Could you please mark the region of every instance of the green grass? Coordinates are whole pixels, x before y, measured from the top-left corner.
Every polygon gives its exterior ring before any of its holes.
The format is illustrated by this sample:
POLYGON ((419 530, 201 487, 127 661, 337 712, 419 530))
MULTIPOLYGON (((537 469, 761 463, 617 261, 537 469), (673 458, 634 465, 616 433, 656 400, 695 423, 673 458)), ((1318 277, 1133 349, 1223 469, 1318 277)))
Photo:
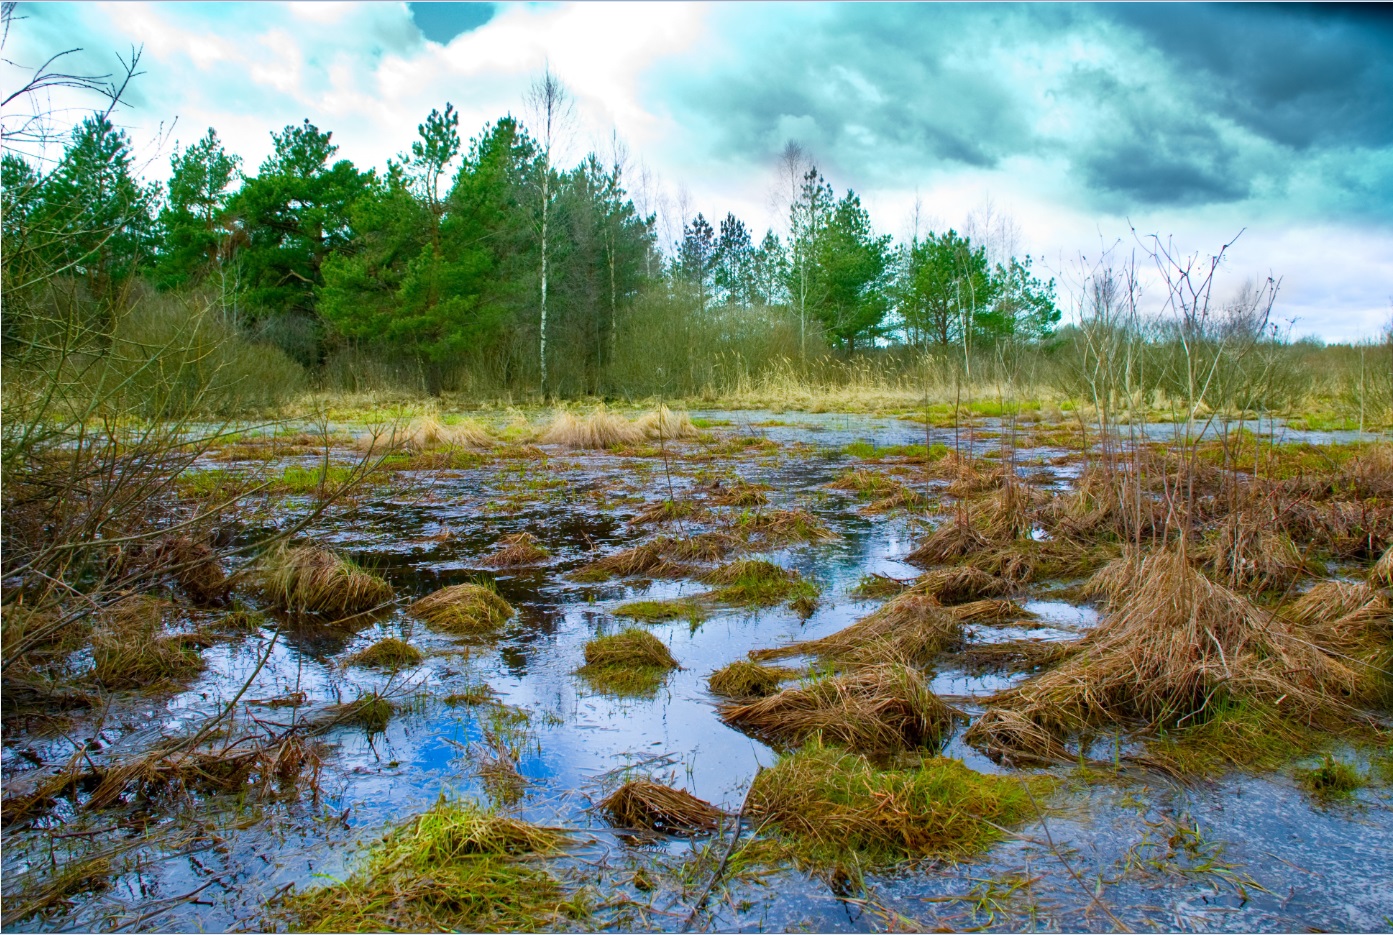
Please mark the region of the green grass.
POLYGON ((346 880, 290 896, 283 902, 293 930, 318 932, 433 931, 536 931, 570 927, 590 911, 583 891, 571 892, 538 860, 559 853, 565 841, 562 833, 496 814, 472 803, 444 801, 393 830, 363 856, 346 880))
POLYGON ((679 666, 664 643, 650 633, 632 627, 618 633, 595 638, 586 644, 584 651, 585 664, 576 672, 601 693, 623 696, 652 697, 669 672, 679 666))
POLYGON ((754 559, 735 562, 721 567, 708 574, 703 580, 721 586, 709 594, 709 599, 719 603, 740 606, 766 607, 803 598, 817 598, 819 590, 816 584, 801 577, 797 572, 786 570, 768 561, 754 559))
POLYGON ((877 446, 869 442, 855 442, 845 446, 843 450, 845 454, 863 460, 879 460, 890 457, 936 461, 947 455, 949 449, 939 442, 929 446, 920 444, 885 446, 877 446))
POLYGON ((774 766, 760 773, 750 794, 750 811, 777 831, 796 863, 805 866, 850 866, 867 869, 881 868, 906 860, 926 858, 963 859, 981 853, 1004 836, 997 826, 1015 826, 1037 815, 1026 784, 1034 785, 1036 797, 1049 789, 1049 780, 977 773, 955 758, 907 756, 888 768, 878 768, 871 760, 813 740, 797 752, 783 755, 774 766))
POLYGON ((1295 771, 1296 780, 1309 793, 1318 799, 1325 800, 1346 799, 1352 796, 1354 792, 1368 784, 1370 779, 1353 766, 1342 761, 1335 759, 1327 752, 1319 766, 1312 768, 1300 768, 1295 771))
POLYGON ((389 637, 378 641, 366 648, 349 656, 345 662, 345 665, 396 670, 396 669, 413 667, 423 662, 425 657, 420 651, 405 641, 393 637, 389 637))
POLYGON ((1211 715, 1202 722, 1180 730, 1164 732, 1148 744, 1147 755, 1184 774, 1213 777, 1233 769, 1273 770, 1283 768, 1294 759, 1318 751, 1329 742, 1329 735, 1301 723, 1281 718, 1264 706, 1229 700, 1217 700, 1211 704, 1211 715))
POLYGON ((705 619, 707 612, 702 605, 688 598, 680 598, 669 600, 643 600, 630 602, 617 606, 612 612, 615 616, 651 623, 682 619, 694 625, 705 619))

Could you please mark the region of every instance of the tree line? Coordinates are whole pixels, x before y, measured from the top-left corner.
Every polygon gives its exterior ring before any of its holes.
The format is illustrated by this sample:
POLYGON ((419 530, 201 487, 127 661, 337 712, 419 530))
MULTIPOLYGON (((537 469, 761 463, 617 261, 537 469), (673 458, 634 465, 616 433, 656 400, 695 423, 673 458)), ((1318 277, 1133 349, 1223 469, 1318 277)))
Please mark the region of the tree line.
POLYGON ((464 141, 453 105, 430 111, 407 148, 379 171, 341 159, 331 133, 307 121, 272 132, 273 153, 252 172, 212 129, 194 143, 173 152, 166 182, 141 179, 130 138, 105 113, 90 116, 73 129, 61 158, 46 167, 11 150, 3 154, 3 223, 7 344, 27 342, 24 285, 61 275, 80 285, 95 334, 115 328, 139 281, 162 292, 195 291, 208 297, 240 335, 278 348, 313 373, 344 352, 410 364, 430 392, 448 389, 472 368, 488 369, 497 385, 544 396, 611 393, 617 365, 664 335, 688 335, 691 355, 712 352, 726 334, 735 349, 752 328, 788 336, 779 347, 802 356, 862 351, 898 344, 927 349, 1044 339, 1059 321, 1054 282, 1034 274, 1029 256, 989 263, 986 246, 952 229, 897 242, 877 230, 854 190, 838 195, 814 164, 802 165, 788 199, 787 229, 758 235, 732 213, 713 224, 700 213, 685 222, 676 243, 660 243, 656 216, 636 207, 624 158, 589 153, 570 168, 556 165, 556 132, 567 102, 564 91, 549 74, 534 89, 535 128, 508 114, 464 141))

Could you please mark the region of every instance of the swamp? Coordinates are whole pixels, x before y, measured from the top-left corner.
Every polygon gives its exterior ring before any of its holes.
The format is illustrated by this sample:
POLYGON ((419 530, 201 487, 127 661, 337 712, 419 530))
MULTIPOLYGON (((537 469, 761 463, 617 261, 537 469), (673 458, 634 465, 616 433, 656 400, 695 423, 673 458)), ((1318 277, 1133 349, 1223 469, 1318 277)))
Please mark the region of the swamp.
POLYGON ((1388 887, 1393 769, 1388 746, 1393 445, 1376 437, 1275 428, 1170 444, 1173 425, 1136 425, 1133 450, 1109 463, 1069 425, 978 417, 954 428, 907 417, 738 411, 619 411, 420 414, 388 431, 347 422, 223 433, 178 475, 169 508, 194 511, 233 488, 255 490, 220 512, 215 547, 169 535, 135 555, 144 589, 82 618, 6 604, 5 709, 5 929, 569 930, 991 928, 1276 930, 1384 928, 1393 911, 1388 887), (1193 456, 1193 534, 1168 536, 1158 506, 1184 468, 1177 451, 1193 456), (295 544, 238 552, 287 528, 295 544), (633 430, 611 442, 601 427, 633 430))
POLYGON ((0 931, 11 932, 1393 931, 1393 338, 1387 120, 1389 34, 1345 7, 966 4, 22 4, 0 3, 0 456, 0 931), (781 81, 737 73, 745 36, 781 81), (1142 98, 1184 116, 1140 118, 1142 98))

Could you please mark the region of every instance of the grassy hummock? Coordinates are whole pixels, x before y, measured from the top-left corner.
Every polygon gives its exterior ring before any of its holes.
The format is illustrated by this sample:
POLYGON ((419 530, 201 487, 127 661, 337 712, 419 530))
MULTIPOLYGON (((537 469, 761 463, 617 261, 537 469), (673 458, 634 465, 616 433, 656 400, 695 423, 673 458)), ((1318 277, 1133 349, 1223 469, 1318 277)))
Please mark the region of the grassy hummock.
POLYGON ((684 835, 715 831, 724 813, 719 809, 685 791, 644 779, 635 779, 625 783, 599 803, 599 808, 615 827, 650 830, 671 834, 684 835))
POLYGON ((393 591, 387 582, 351 561, 326 550, 311 546, 299 547, 282 546, 262 558, 260 565, 260 589, 271 605, 290 612, 309 612, 331 617, 342 617, 368 611, 391 600, 393 591))
POLYGON ((348 657, 345 661, 345 665, 373 668, 398 669, 419 665, 425 658, 421 652, 409 643, 394 637, 389 637, 378 641, 348 657))
POLYGON ((593 639, 584 648, 585 665, 576 672, 599 690, 618 695, 647 695, 653 693, 669 671, 679 666, 667 646, 651 633, 635 628, 629 628, 618 633, 593 639))
POLYGON ((746 699, 766 697, 777 692, 782 682, 798 675, 798 670, 781 667, 766 666, 747 660, 737 660, 713 672, 709 677, 708 686, 711 693, 718 696, 735 699, 746 699))
POLYGON ((706 609, 700 604, 690 599, 680 598, 671 600, 644 600, 629 602, 615 607, 612 612, 615 616, 627 618, 643 622, 658 622, 681 619, 697 624, 706 617, 706 609))
POLYGON ((817 737, 860 752, 884 756, 906 749, 941 745, 961 715, 933 694, 918 671, 902 664, 864 666, 844 675, 818 675, 801 684, 757 700, 720 705, 721 720, 772 744, 793 746, 817 737))
POLYGON ((1295 774, 1298 782, 1309 792, 1318 799, 1331 800, 1350 797, 1354 792, 1368 784, 1368 778, 1351 765, 1335 759, 1327 752, 1319 766, 1307 769, 1298 769, 1295 774))
POLYGON ((815 598, 819 592, 817 586, 794 571, 788 570, 765 560, 749 559, 730 563, 717 568, 702 577, 704 582, 720 586, 708 596, 716 602, 740 606, 770 606, 804 597, 815 598))
POLYGON ((433 627, 446 632, 468 635, 491 633, 504 625, 515 613, 514 608, 491 588, 480 584, 466 583, 443 588, 411 604, 410 611, 433 627))
POLYGON ((443 801, 394 830, 371 848, 347 878, 335 884, 290 895, 283 904, 295 930, 317 932, 427 931, 538 931, 564 925, 589 913, 581 893, 569 893, 555 876, 537 864, 537 859, 559 853, 565 839, 560 832, 486 811, 472 803, 443 801))
POLYGON ((1016 825, 1036 814, 1025 784, 1034 780, 977 773, 955 759, 925 756, 882 770, 865 757, 814 740, 797 752, 782 756, 775 766, 758 774, 750 794, 749 811, 758 818, 768 821, 788 844, 796 861, 805 865, 854 863, 865 868, 883 867, 905 860, 928 858, 962 859, 979 853, 1003 836, 1000 827, 1016 825))
POLYGON ((822 638, 797 642, 780 647, 751 651, 751 658, 759 660, 801 655, 814 655, 834 664, 845 666, 897 662, 912 664, 926 664, 939 653, 959 643, 963 632, 961 622, 929 596, 906 592, 855 624, 822 638))

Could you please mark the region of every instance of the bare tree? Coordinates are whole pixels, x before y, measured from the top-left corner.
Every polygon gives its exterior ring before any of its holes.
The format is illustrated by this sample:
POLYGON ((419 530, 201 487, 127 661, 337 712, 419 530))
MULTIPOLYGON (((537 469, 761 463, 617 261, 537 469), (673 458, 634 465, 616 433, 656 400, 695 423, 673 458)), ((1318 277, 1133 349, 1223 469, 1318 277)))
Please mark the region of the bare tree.
POLYGON ((539 344, 540 389, 544 400, 548 394, 547 348, 549 228, 551 204, 554 194, 551 179, 554 150, 559 146, 570 128, 574 113, 574 105, 570 94, 560 80, 551 72, 548 63, 543 74, 532 86, 526 96, 526 102, 540 134, 542 160, 540 194, 540 309, 539 344))

